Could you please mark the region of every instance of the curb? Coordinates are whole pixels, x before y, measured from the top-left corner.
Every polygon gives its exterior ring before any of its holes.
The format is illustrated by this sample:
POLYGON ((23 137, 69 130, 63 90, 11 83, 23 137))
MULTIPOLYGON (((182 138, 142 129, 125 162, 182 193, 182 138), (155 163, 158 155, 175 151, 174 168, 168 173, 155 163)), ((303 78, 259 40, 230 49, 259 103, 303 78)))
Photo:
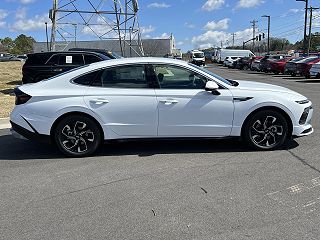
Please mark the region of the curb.
POLYGON ((9 121, 9 118, 0 118, 0 129, 4 129, 11 128, 11 125, 9 121))

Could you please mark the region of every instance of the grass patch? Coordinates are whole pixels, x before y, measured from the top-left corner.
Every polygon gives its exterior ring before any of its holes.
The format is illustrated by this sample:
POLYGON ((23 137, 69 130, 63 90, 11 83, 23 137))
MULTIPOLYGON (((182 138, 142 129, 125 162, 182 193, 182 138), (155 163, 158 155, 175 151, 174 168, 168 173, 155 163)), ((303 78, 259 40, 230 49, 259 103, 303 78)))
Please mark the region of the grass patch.
POLYGON ((8 117, 14 106, 14 102, 15 98, 12 93, 13 93, 13 90, 16 86, 21 84, 22 74, 22 67, 23 63, 16 61, 12 62, 0 62, 0 118, 8 117))

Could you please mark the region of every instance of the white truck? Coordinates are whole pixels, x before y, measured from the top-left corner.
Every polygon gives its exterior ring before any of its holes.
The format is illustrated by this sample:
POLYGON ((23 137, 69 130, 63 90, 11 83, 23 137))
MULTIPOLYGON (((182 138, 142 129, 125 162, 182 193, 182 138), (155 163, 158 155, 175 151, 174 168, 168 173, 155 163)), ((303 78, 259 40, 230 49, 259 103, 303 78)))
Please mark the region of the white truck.
POLYGON ((190 53, 190 62, 194 64, 199 66, 203 65, 204 67, 205 63, 205 57, 204 52, 203 52, 199 50, 192 50, 190 53))
POLYGON ((212 61, 214 62, 223 63, 226 57, 230 56, 235 57, 254 57, 255 55, 249 50, 228 49, 217 49, 219 50, 215 51, 212 57, 212 61))

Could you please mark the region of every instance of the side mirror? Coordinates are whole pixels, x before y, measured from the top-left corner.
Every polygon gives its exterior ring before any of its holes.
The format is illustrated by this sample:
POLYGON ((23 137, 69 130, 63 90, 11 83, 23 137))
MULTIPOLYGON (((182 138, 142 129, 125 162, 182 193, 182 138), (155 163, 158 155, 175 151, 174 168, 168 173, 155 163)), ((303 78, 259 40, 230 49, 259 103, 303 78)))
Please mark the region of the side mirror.
POLYGON ((217 83, 213 81, 207 81, 206 85, 205 86, 205 90, 207 91, 211 91, 212 93, 212 94, 216 95, 220 95, 220 93, 218 91, 219 87, 217 83))

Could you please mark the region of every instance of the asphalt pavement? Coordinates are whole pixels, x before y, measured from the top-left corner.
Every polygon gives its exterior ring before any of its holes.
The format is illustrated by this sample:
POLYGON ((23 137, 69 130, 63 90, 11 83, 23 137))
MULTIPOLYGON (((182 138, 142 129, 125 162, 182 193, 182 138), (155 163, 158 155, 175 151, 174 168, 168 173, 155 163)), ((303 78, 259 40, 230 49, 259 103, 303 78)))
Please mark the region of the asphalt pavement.
POLYGON ((300 78, 227 69, 209 64, 208 69, 226 78, 258 81, 281 85, 297 91, 306 96, 314 103, 315 112, 313 122, 316 131, 311 136, 290 141, 283 150, 260 152, 250 150, 242 143, 236 140, 162 141, 124 142, 106 144, 96 156, 81 159, 65 158, 53 147, 12 138, 8 129, 0 130, 0 239, 159 239, 221 239, 230 240, 255 239, 308 240, 319 239, 320 201, 320 179, 319 128, 320 84, 319 80, 307 80, 300 78))

